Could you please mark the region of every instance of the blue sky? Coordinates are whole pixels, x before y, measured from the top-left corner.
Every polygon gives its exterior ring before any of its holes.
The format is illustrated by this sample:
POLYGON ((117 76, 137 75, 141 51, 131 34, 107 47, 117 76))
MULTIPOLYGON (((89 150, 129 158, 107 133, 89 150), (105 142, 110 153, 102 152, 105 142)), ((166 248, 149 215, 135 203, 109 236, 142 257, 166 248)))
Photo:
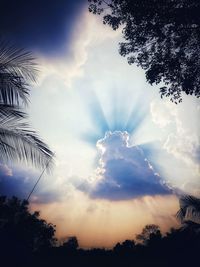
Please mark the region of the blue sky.
POLYGON ((14 1, 16 0, 7 1, 3 0, 1 3, 0 30, 2 37, 14 43, 19 46, 39 51, 47 55, 60 55, 67 48, 66 41, 70 43, 74 21, 78 19, 79 14, 88 1, 84 0, 59 0, 55 5, 55 2, 46 0, 30 0, 28 1, 24 0, 14 1))
MULTIPOLYGON (((32 85, 29 110, 30 120, 33 126, 56 154, 55 167, 51 175, 45 174, 30 199, 32 209, 40 210, 43 217, 56 224, 58 237, 77 235, 82 246, 110 246, 116 242, 129 238, 140 231, 145 224, 156 223, 164 230, 177 225, 174 215, 178 208, 177 195, 182 192, 198 195, 200 191, 199 178, 199 157, 200 153, 199 130, 200 105, 198 100, 190 96, 184 97, 182 105, 175 105, 167 99, 161 100, 158 91, 158 86, 147 85, 144 73, 140 68, 128 65, 126 59, 121 57, 118 52, 118 44, 121 39, 121 31, 114 31, 103 25, 100 18, 88 13, 85 1, 61 1, 55 6, 48 5, 46 0, 37 4, 32 1, 25 5, 21 0, 18 7, 20 20, 16 27, 12 27, 17 15, 6 25, 6 14, 9 10, 6 2, 4 6, 5 16, 0 18, 5 31, 11 40, 26 47, 34 52, 40 67, 40 72, 37 83, 32 85), (34 10, 29 17, 30 9, 34 10), (105 241, 104 236, 110 236, 105 241), (86 222, 83 226, 81 221, 86 222)), ((0 193, 19 196, 25 198, 32 188, 40 173, 29 166, 17 165, 0 165, 0 193)))

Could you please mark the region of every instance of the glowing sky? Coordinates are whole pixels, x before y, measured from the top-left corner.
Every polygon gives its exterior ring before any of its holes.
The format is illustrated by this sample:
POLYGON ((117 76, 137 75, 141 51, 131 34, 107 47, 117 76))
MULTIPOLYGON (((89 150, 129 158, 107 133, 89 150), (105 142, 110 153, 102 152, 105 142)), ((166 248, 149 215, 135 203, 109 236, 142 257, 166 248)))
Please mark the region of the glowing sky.
MULTIPOLYGON (((119 55, 117 50, 121 35, 120 32, 115 32, 102 24, 100 18, 92 15, 82 6, 70 22, 70 34, 57 39, 59 54, 55 50, 57 46, 51 47, 51 53, 46 53, 45 47, 35 49, 40 67, 40 75, 37 83, 31 90, 31 104, 28 110, 32 124, 56 154, 55 167, 52 175, 45 175, 38 185, 31 198, 31 208, 40 210, 43 217, 57 225, 57 235, 62 238, 73 235, 77 236, 82 246, 111 246, 115 243, 127 239, 133 239, 136 233, 140 232, 143 226, 149 223, 159 224, 164 231, 177 224, 174 216, 178 208, 177 195, 183 192, 196 195, 200 194, 199 171, 200 146, 199 135, 199 127, 200 107, 199 100, 192 97, 184 97, 183 103, 179 105, 172 104, 168 99, 161 100, 156 86, 152 87, 146 83, 144 72, 139 68, 127 64, 126 60, 119 55)), ((1 193, 13 194, 26 198, 39 174, 28 167, 5 166, 1 165, 0 185, 1 193)))

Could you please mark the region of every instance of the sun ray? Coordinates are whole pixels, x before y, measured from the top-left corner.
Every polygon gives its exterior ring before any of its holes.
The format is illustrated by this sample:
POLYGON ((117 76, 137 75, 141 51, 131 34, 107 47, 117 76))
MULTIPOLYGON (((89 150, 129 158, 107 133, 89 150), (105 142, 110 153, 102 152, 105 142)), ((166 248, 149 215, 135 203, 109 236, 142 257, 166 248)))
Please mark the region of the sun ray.
POLYGON ((111 106, 105 106, 105 104, 101 98, 101 95, 97 94, 94 89, 86 89, 84 91, 79 91, 80 97, 83 97, 83 93, 86 100, 84 106, 86 110, 86 115, 89 119, 91 126, 91 130, 85 131, 80 134, 80 138, 85 142, 93 146, 96 145, 97 141, 103 137, 107 131, 112 131, 110 132, 119 131, 127 131, 131 135, 140 130, 141 125, 145 123, 145 120, 148 114, 148 107, 142 107, 142 99, 134 97, 132 103, 132 107, 123 104, 127 101, 125 96, 117 89, 110 89, 108 97, 109 97, 109 102, 106 104, 111 106))

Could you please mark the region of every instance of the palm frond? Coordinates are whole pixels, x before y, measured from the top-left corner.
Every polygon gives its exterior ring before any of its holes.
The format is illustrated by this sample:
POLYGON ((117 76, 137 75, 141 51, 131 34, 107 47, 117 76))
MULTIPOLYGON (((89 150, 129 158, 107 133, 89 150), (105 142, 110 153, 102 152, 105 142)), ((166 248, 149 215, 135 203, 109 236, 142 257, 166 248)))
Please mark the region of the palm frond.
POLYGON ((7 73, 0 72, 0 101, 6 104, 14 105, 12 104, 19 105, 21 100, 23 102, 21 103, 27 104, 28 102, 29 91, 28 87, 23 79, 23 78, 16 76, 12 73, 9 74, 7 73))
POLYGON ((35 167, 43 168, 48 165, 48 171, 51 167, 52 163, 53 154, 46 144, 40 139, 35 131, 30 129, 29 125, 23 120, 26 118, 26 114, 19 109, 22 103, 28 103, 29 91, 29 86, 32 81, 35 81, 37 70, 35 60, 31 53, 21 49, 19 49, 9 43, 0 41, 0 161, 20 161, 31 162, 35 167), (51 164, 49 164, 50 160, 51 164))
POLYGON ((21 101, 27 104, 29 92, 29 84, 31 81, 35 81, 36 77, 37 71, 35 60, 31 53, 24 50, 16 48, 16 47, 5 42, 0 42, 0 101, 6 104, 14 104, 19 105, 20 100, 21 101))
POLYGON ((187 195, 183 196, 182 196, 179 201, 180 205, 180 208, 176 215, 177 219, 182 223, 185 221, 192 221, 196 223, 200 223, 200 199, 193 196, 187 195))
POLYGON ((0 102, 0 116, 1 118, 6 117, 13 116, 17 118, 26 118, 27 116, 27 114, 26 113, 21 111, 21 110, 18 106, 14 105, 10 105, 2 104, 0 102))
POLYGON ((200 211, 200 199, 190 195, 184 195, 186 196, 182 196, 180 199, 180 206, 183 208, 190 206, 192 206, 196 209, 200 211))
POLYGON ((185 210, 182 208, 180 208, 176 214, 176 218, 182 223, 184 221, 185 215, 185 210))
POLYGON ((0 159, 2 162, 9 161, 24 161, 27 163, 32 163, 35 167, 43 169, 48 163, 48 170, 50 170, 52 166, 52 162, 51 159, 53 158, 53 154, 46 144, 40 139, 35 131, 30 129, 29 125, 20 118, 15 117, 10 115, 0 119, 0 159))

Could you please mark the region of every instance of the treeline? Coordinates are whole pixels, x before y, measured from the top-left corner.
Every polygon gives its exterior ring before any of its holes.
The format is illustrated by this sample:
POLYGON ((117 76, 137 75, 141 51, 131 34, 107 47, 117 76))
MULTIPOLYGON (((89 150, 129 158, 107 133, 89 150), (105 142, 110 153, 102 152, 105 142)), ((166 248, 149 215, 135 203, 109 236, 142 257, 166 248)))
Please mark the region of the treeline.
POLYGON ((55 226, 39 218, 39 212, 30 213, 28 209, 28 202, 20 200, 15 197, 8 199, 5 197, 0 197, 0 256, 1 266, 25 267, 48 266, 67 266, 80 267, 117 266, 124 267, 129 266, 136 267, 157 266, 161 267, 182 266, 198 266, 200 246, 200 224, 189 220, 184 222, 179 229, 172 229, 163 236, 158 225, 149 225, 145 226, 141 233, 136 236, 136 240, 126 240, 122 243, 118 243, 110 250, 96 248, 86 250, 79 248, 77 237, 70 237, 64 243, 59 244, 55 237, 55 226))

